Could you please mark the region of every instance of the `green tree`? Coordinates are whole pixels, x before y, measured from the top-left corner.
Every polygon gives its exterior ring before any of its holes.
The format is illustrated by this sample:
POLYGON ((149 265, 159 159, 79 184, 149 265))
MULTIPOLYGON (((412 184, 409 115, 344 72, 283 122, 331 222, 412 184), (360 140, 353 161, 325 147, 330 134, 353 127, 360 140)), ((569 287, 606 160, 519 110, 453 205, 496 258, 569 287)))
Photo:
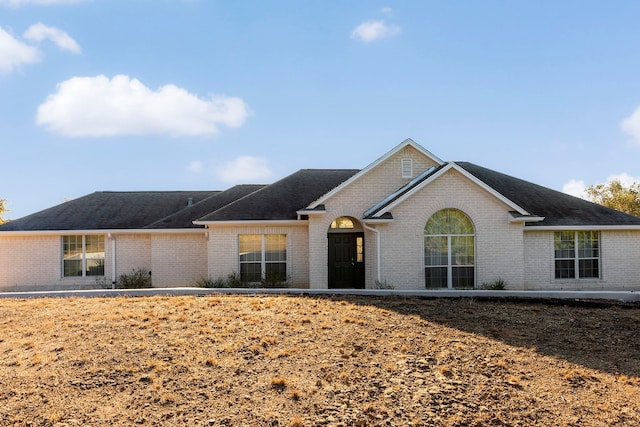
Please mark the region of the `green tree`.
POLYGON ((622 184, 620 180, 613 180, 606 184, 598 184, 587 187, 585 191, 589 199, 594 202, 602 205, 608 207, 640 217, 640 182, 634 182, 628 187, 622 184))
POLYGON ((6 205, 6 200, 2 199, 0 199, 0 225, 8 221, 3 218, 3 217, 7 210, 6 205))

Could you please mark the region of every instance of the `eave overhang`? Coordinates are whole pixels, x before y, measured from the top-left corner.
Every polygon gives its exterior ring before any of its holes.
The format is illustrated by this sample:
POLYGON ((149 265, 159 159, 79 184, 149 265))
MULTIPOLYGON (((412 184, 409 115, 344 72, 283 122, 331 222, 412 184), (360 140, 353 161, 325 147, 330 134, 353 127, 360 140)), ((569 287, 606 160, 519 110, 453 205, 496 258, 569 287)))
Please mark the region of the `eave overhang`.
POLYGON ((296 220, 244 220, 222 221, 194 221, 193 224, 198 225, 203 225, 209 228, 237 226, 306 226, 309 224, 305 221, 300 220, 294 219, 296 220))

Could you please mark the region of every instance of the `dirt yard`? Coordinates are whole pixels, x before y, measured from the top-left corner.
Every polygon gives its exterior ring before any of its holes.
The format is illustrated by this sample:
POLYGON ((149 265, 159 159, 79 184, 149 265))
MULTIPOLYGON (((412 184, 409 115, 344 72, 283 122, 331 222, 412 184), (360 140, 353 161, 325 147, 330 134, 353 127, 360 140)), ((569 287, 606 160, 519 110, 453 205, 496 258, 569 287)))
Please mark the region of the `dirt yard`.
POLYGON ((352 297, 216 296, 200 297, 158 297, 79 299, 0 299, 0 426, 357 426, 640 426, 640 308, 623 306, 569 306, 558 304, 491 302, 460 300, 352 297))

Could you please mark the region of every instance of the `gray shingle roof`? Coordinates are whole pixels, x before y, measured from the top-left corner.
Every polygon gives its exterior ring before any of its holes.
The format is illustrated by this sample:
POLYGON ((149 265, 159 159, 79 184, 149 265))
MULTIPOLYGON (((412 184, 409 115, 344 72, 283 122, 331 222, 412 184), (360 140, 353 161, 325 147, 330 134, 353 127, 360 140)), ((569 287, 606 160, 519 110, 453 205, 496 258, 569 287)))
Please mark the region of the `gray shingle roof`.
POLYGON ((316 200, 358 172, 356 169, 321 169, 303 169, 284 178, 214 212, 201 218, 200 221, 287 220, 297 219, 297 211, 303 209, 316 200))
POLYGON ((542 222, 527 223, 527 227, 546 226, 575 226, 640 225, 640 218, 612 209, 551 189, 466 162, 455 162, 455 163, 516 204, 534 215, 545 217, 542 222))
POLYGON ((203 216, 215 211, 264 187, 264 185, 238 185, 219 193, 217 193, 199 202, 187 207, 176 213, 155 222, 145 227, 151 229, 167 229, 186 228, 203 227, 194 225, 193 221, 203 216))
POLYGON ((0 231, 70 230, 117 229, 139 229, 186 208, 191 197, 193 205, 211 196, 220 193, 215 191, 178 191, 156 192, 110 192, 106 191, 93 193, 58 205, 13 221, 0 226, 0 231))

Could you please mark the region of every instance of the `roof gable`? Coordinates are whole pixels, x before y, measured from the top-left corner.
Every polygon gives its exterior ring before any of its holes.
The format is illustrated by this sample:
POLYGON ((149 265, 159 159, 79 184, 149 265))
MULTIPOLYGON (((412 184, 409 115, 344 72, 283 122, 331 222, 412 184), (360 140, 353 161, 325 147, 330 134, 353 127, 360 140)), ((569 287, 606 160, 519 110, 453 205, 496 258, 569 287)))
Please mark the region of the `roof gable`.
POLYGON ((413 180, 375 205, 364 213, 366 218, 379 218, 386 214, 396 206, 402 203, 418 191, 437 179, 449 171, 454 170, 464 176, 497 199, 505 204, 520 215, 526 217, 530 216, 530 213, 516 203, 511 200, 453 162, 449 162, 437 168, 429 169, 425 171, 413 180))
POLYGON ((339 185, 317 199, 311 202, 307 207, 309 209, 313 209, 326 202, 329 198, 354 182, 360 179, 379 165, 383 163, 396 154, 407 147, 411 147, 438 165, 444 165, 443 161, 433 154, 409 138, 399 144, 391 150, 348 179, 343 182, 339 185))

